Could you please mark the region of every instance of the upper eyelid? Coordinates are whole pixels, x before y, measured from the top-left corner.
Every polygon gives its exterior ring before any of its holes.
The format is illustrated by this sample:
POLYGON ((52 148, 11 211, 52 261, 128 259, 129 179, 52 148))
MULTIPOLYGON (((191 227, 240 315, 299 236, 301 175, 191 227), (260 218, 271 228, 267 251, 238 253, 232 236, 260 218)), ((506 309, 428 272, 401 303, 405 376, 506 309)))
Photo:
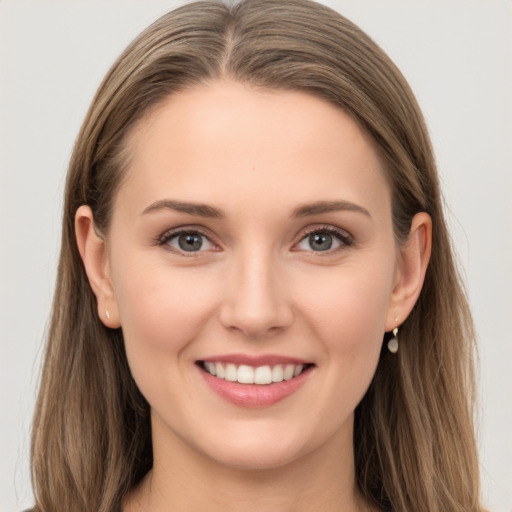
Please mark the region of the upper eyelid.
POLYGON ((319 232, 327 232, 331 234, 339 235, 341 239, 351 241, 353 241, 353 236, 351 233, 344 229, 330 225, 320 225, 308 228, 301 231, 299 241, 301 241, 306 237, 312 234, 319 232))
POLYGON ((212 235, 208 233, 204 230, 199 227, 195 226, 184 226, 180 227, 174 228, 164 231, 158 238, 158 241, 162 243, 166 242, 170 239, 181 234, 186 233, 196 233, 207 238, 211 242, 217 245, 217 243, 212 235))
POLYGON ((329 225, 325 224, 327 225, 320 225, 308 228, 303 229, 303 236, 307 236, 307 235, 312 233, 325 231, 327 232, 334 233, 338 233, 342 235, 346 233, 347 237, 351 235, 344 229, 329 225))

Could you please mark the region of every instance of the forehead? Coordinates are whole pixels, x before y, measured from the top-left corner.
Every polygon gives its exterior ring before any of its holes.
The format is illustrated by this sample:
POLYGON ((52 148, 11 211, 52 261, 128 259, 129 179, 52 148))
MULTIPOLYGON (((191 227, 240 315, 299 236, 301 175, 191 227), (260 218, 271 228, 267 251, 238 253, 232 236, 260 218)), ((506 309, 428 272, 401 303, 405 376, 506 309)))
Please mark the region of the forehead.
POLYGON ((303 92, 255 89, 236 82, 219 81, 208 84, 199 85, 170 96, 139 123, 130 135, 128 142, 130 161, 126 179, 118 194, 140 208, 167 195, 184 200, 208 202, 215 201, 219 206, 237 200, 246 205, 264 201, 269 195, 281 202, 304 202, 317 199, 334 199, 375 201, 379 196, 389 201, 389 193, 382 165, 374 145, 348 114, 323 100, 303 92))

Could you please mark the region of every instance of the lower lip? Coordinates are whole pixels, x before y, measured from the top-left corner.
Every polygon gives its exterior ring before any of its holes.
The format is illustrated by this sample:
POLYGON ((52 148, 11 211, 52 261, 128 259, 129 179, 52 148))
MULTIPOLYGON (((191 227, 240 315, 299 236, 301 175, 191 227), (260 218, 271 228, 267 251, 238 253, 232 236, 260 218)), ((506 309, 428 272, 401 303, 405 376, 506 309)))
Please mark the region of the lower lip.
POLYGON ((304 383, 309 376, 313 367, 309 367, 298 376, 289 380, 266 385, 242 384, 215 377, 201 368, 199 370, 206 382, 214 392, 227 401, 237 406, 250 407, 264 407, 272 405, 286 398, 296 392, 304 383))

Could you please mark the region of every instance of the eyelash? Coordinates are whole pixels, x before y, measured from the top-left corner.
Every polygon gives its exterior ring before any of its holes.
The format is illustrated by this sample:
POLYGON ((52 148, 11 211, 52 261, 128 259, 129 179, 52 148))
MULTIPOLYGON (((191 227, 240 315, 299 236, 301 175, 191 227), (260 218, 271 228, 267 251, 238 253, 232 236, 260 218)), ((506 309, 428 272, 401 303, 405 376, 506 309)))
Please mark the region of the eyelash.
POLYGON ((303 241, 312 235, 317 234, 328 234, 333 236, 340 242, 340 246, 336 248, 323 251, 308 251, 317 256, 325 256, 330 255, 344 249, 349 248, 354 245, 352 244, 354 243, 353 239, 346 231, 335 228, 331 226, 322 226, 309 229, 301 236, 299 243, 303 241))
MULTIPOLYGON (((298 243, 294 244, 295 246, 302 242, 312 235, 317 234, 329 234, 336 238, 341 245, 336 248, 323 251, 307 251, 318 256, 322 256, 332 254, 349 247, 353 246, 353 238, 346 232, 331 226, 320 226, 308 230, 303 233, 298 243)), ((161 246, 167 246, 166 249, 186 257, 197 257, 199 253, 205 251, 185 251, 170 247, 169 242, 175 238, 185 234, 190 235, 198 235, 205 238, 213 245, 218 245, 206 234, 195 227, 190 229, 177 229, 166 232, 157 239, 157 244, 161 246)))
POLYGON ((197 257, 198 253, 205 252, 203 251, 190 251, 180 250, 176 248, 171 247, 169 243, 172 239, 176 238, 182 235, 198 235, 204 238, 209 241, 212 245, 219 246, 211 240, 211 237, 197 228, 181 229, 177 229, 168 231, 158 238, 157 243, 161 246, 170 251, 186 257, 197 257))

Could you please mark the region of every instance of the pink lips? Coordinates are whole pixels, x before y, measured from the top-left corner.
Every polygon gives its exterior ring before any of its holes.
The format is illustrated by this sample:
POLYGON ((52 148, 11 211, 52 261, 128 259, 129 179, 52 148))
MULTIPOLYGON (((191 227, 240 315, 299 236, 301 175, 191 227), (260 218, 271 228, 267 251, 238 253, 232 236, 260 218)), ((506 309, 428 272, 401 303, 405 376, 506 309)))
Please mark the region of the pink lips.
POLYGON ((235 405, 245 407, 263 407, 272 405, 286 398, 296 392, 304 383, 310 375, 314 365, 310 365, 308 361, 293 358, 270 355, 252 356, 235 354, 205 358, 209 362, 215 362, 232 363, 238 365, 247 365, 255 367, 267 365, 272 366, 280 364, 308 365, 301 374, 291 379, 265 385, 249 384, 243 384, 226 380, 213 376, 198 365, 198 369, 208 385, 215 393, 225 400, 235 405))

